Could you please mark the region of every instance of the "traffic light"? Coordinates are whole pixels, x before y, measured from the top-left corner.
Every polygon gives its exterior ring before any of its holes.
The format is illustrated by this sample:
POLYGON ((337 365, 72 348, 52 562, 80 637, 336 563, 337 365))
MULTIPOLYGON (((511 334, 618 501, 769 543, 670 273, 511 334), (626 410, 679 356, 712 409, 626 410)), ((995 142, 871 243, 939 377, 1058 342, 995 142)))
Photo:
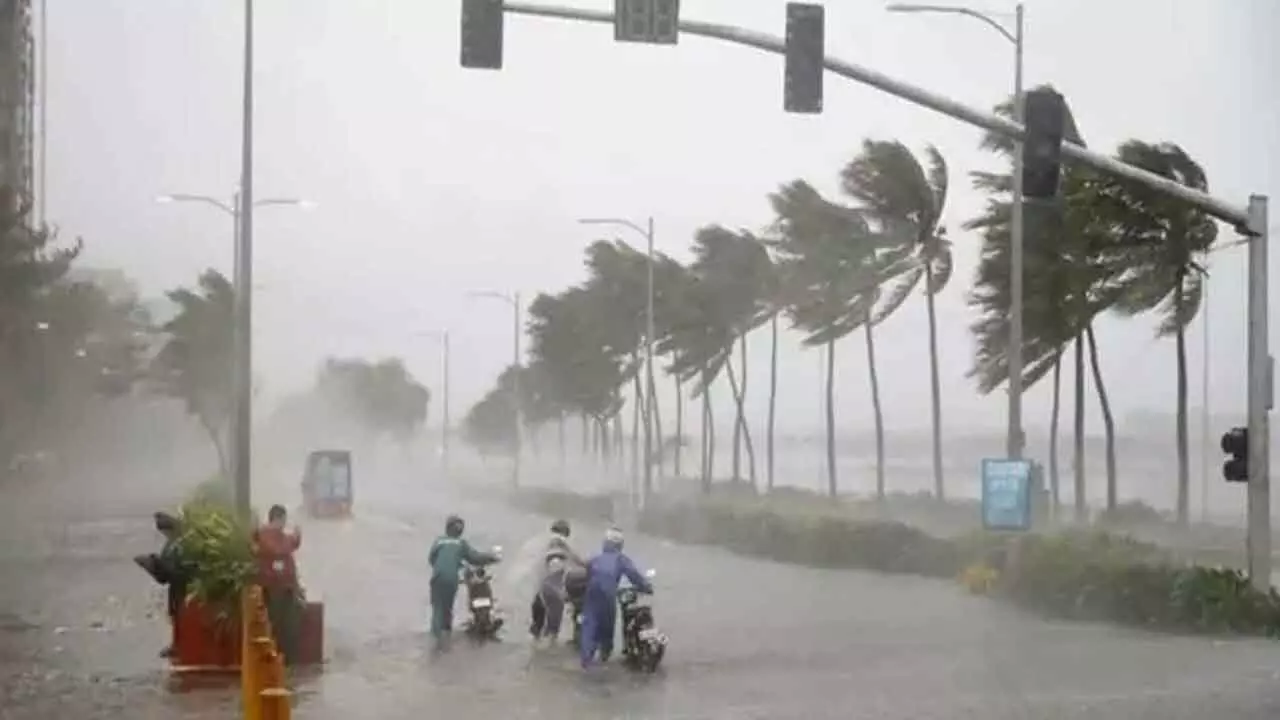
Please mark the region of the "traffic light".
POLYGON ((1248 457, 1248 429, 1244 427, 1234 427, 1222 436, 1220 444, 1222 452, 1231 457, 1223 463, 1223 476, 1227 482, 1247 482, 1249 478, 1248 457))
POLYGON ((1063 97, 1057 92, 1047 88, 1040 88, 1024 93, 1024 123, 1026 131, 1022 149, 1022 190, 1024 197, 1043 200, 1055 198, 1058 192, 1061 169, 1061 149, 1066 123, 1066 106, 1063 97))
POLYGON ((614 0, 614 15, 615 40, 621 42, 629 42, 673 45, 678 43, 680 0, 614 0))
POLYGON ((784 84, 784 109, 791 113, 817 114, 822 112, 825 47, 825 14, 823 5, 809 3, 789 2, 786 7, 785 59, 784 84))
POLYGON ((503 12, 504 0, 463 0, 461 19, 461 64, 463 68, 484 69, 501 69, 503 62, 504 17, 503 12))

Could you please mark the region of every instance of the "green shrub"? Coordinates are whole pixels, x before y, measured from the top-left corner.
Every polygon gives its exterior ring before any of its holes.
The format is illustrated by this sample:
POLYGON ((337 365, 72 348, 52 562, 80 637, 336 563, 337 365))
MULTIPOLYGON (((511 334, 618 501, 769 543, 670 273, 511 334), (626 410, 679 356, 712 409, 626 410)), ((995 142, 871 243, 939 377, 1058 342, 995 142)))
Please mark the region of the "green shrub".
POLYGON ((1152 506, 1140 501, 1128 501, 1100 511, 1097 517, 1097 524, 1107 527, 1153 526, 1163 524, 1168 521, 1161 512, 1152 506))
POLYGON ((210 505, 223 507, 230 509, 234 507, 234 489, 230 479, 219 475, 209 478, 196 486, 188 499, 188 504, 210 505))
MULTIPOLYGON (((786 493, 776 500, 737 492, 681 503, 654 499, 638 517, 640 531, 686 543, 718 545, 742 554, 813 567, 855 569, 943 578, 960 576, 966 568, 987 568, 991 578, 989 594, 1038 613, 1067 619, 1102 620, 1155 629, 1186 632, 1280 635, 1280 594, 1256 592, 1239 570, 1189 565, 1178 561, 1167 549, 1125 535, 1095 530, 1072 530, 1051 535, 975 532, 949 539, 935 537, 901 521, 857 517, 847 506, 799 493, 786 493)), ((575 507, 589 514, 599 512, 600 496, 576 496, 571 493, 538 490, 521 504, 530 511, 562 514, 575 507)))
POLYGON ((613 518, 614 501, 612 496, 607 494, 582 494, 547 488, 521 488, 511 491, 509 498, 515 506, 534 513, 590 522, 610 522, 613 518))
POLYGON ((179 554, 191 574, 189 596, 224 617, 234 614, 238 606, 241 593, 254 579, 256 567, 252 546, 253 520, 245 521, 238 518, 232 503, 229 483, 221 478, 213 478, 199 485, 180 510, 181 531, 178 540, 179 554))

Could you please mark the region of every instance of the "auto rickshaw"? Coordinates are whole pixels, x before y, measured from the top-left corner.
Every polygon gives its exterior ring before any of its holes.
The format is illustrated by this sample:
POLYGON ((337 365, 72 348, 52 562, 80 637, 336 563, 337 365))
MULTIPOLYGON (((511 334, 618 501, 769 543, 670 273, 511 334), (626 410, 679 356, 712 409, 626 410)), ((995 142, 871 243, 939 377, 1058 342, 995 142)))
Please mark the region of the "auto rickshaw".
POLYGON ((303 506, 307 514, 314 518, 344 518, 351 516, 353 500, 352 484, 353 480, 351 452, 343 450, 317 450, 308 455, 302 483, 303 506))

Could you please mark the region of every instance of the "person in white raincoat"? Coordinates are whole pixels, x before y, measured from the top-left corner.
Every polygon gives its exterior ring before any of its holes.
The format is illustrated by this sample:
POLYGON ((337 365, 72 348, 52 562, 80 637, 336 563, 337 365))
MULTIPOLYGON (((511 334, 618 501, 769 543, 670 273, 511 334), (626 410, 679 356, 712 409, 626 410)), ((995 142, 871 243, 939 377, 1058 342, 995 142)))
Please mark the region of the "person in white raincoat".
POLYGON ((585 573, 585 561, 570 547, 568 539, 572 531, 567 520, 557 520, 552 524, 540 562, 538 588, 531 606, 531 619, 530 632, 535 642, 542 641, 553 643, 558 637, 565 612, 565 580, 570 573, 585 573))

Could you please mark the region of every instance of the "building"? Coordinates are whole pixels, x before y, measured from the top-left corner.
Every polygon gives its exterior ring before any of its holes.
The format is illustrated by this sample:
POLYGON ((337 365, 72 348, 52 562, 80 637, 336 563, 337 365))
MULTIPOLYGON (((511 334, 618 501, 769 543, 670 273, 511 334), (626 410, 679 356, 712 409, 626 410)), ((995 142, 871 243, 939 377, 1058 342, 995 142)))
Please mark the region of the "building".
POLYGON ((16 190, 26 202, 30 202, 33 194, 35 130, 34 105, 36 70, 31 0, 0 0, 0 185, 16 190))

